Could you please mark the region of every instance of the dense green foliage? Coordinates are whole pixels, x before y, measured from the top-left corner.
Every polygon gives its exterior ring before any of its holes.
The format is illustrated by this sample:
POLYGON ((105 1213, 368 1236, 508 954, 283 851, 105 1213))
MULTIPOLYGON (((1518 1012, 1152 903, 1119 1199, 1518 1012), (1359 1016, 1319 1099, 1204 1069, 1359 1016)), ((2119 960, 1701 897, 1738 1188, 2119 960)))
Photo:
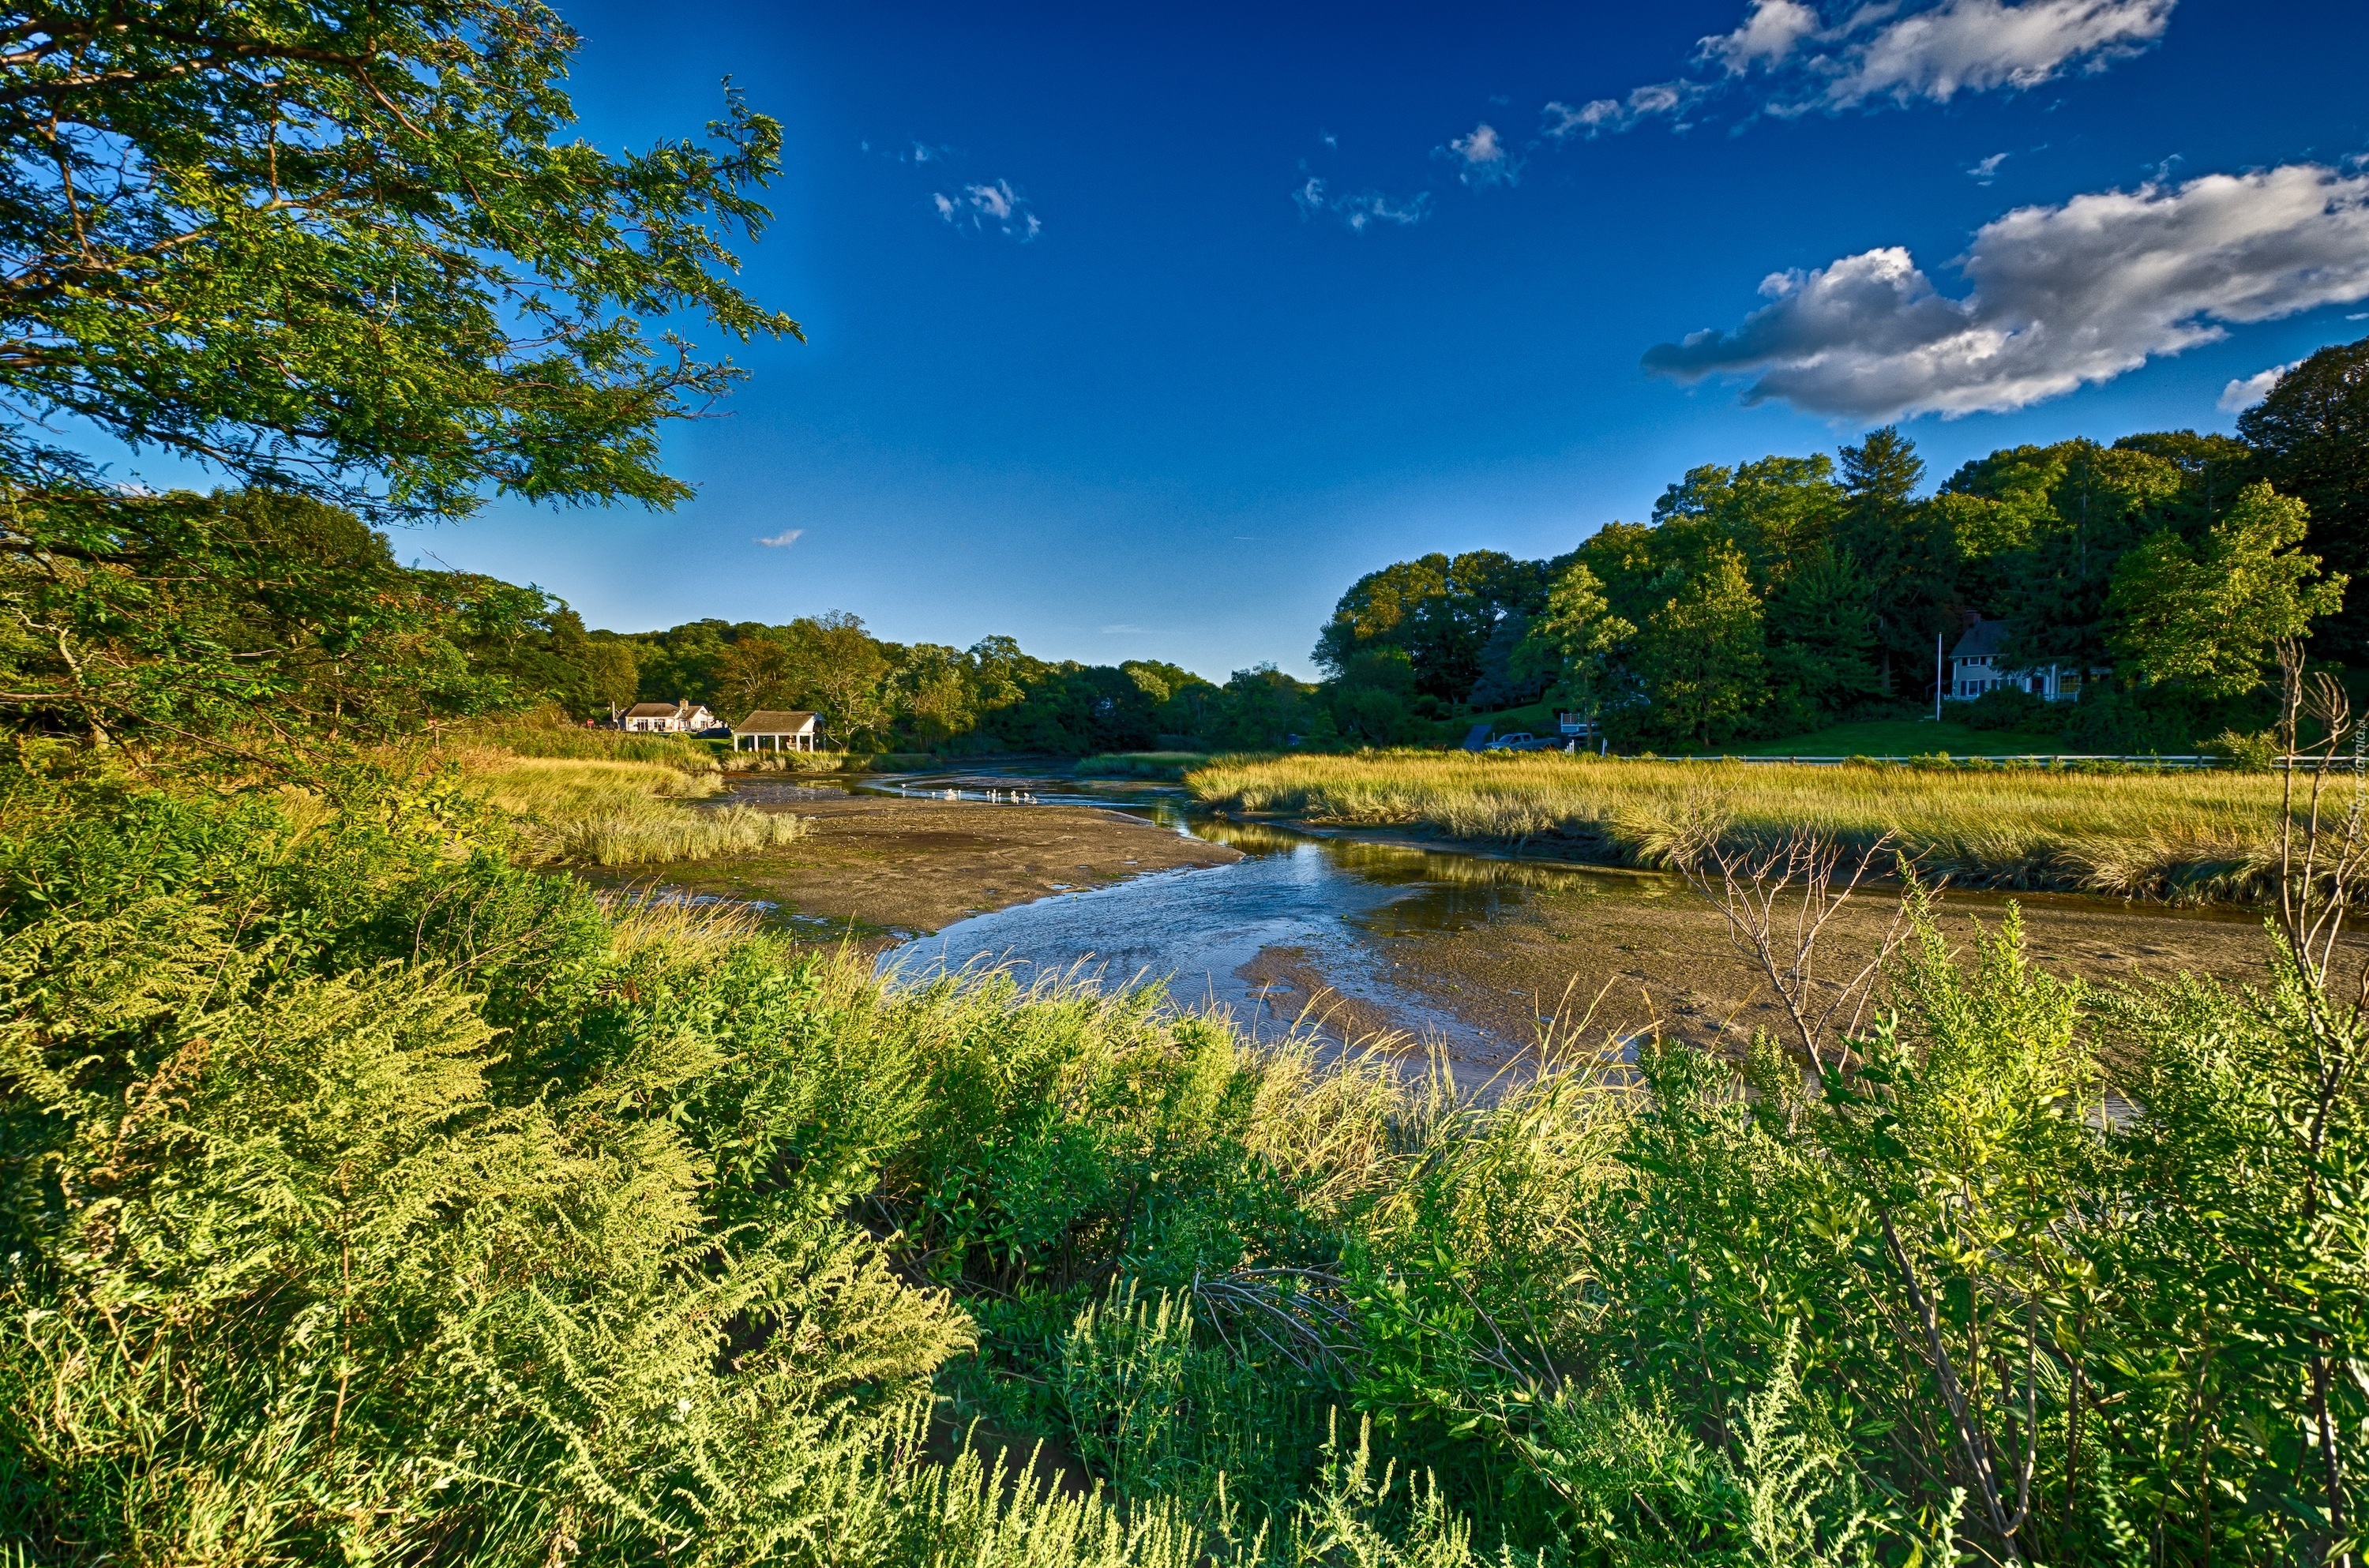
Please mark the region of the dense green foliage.
POLYGON ((1250 1048, 1226 1026, 1162 1011, 1157 999, 944 985, 898 991, 730 921, 602 909, 575 881, 513 869, 462 797, 355 777, 340 797, 180 795, 17 773, 0 864, 0 1536, 55 1562, 470 1562, 1368 1563, 1567 1562, 1935 1562, 1963 1551, 2074 1563, 2318 1561, 2352 1539, 2353 1450, 2368 1433, 2369 1250, 2358 1031, 2285 970, 2244 994, 2203 983, 2098 994, 2031 968, 2010 922, 1963 968, 1927 932, 1849 1070, 1811 1082, 1765 1041, 1743 1063, 1649 1043, 1629 1086, 1580 1052, 1471 1102, 1378 1062, 1250 1048), (1094 1499, 1000 1487, 954 1434, 976 1418, 1103 1489, 1094 1499))
POLYGON ((1620 745, 1677 750, 1789 735, 1932 702, 1936 641, 1954 643, 1973 614, 2008 622, 2005 669, 2060 664, 2088 675, 2081 703, 2039 715, 2077 750, 2188 750, 2211 734, 2266 727, 2261 682, 2276 639, 2312 634, 2318 655, 2347 661, 2360 653, 2358 576, 2369 523, 2363 343, 2315 354, 2241 422, 2245 441, 2182 432, 2005 449, 1968 464, 1921 499, 1924 464, 1897 430, 1879 429, 1838 454, 1697 467, 1666 490, 1648 524, 1609 523, 1566 555, 1529 563, 1486 552, 1396 564, 1367 576, 1345 593, 1314 653, 1329 675, 1322 699, 1342 736, 1378 745, 1433 738, 1435 721, 1540 700, 1599 715, 1620 745))
MULTIPOLYGON (((644 701, 701 701, 729 720, 761 708, 805 709, 823 714, 832 742, 861 750, 1087 754, 1155 749, 1281 750, 1295 737, 1322 745, 1336 734, 1331 715, 1310 687, 1266 666, 1236 672, 1221 686, 1169 663, 1137 659, 1114 667, 1034 658, 1009 637, 990 637, 967 649, 928 644, 902 645, 874 639, 852 613, 831 612, 775 626, 707 620, 642 635, 592 634, 589 656, 632 674, 628 686, 644 701)), ((602 694, 602 702, 620 707, 629 697, 602 694)))
MULTIPOLYGON (((681 142, 623 158, 560 140, 574 118, 562 85, 577 37, 535 0, 335 0, 309 6, 156 0, 12 12, 0 105, 0 391, 22 418, 70 413, 130 443, 207 462, 247 486, 300 490, 398 515, 455 515, 474 510, 489 486, 534 498, 671 502, 689 491, 656 468, 659 422, 694 413, 737 373, 639 329, 642 318, 705 319, 731 337, 795 332, 793 321, 752 304, 729 282, 728 233, 756 230, 767 214, 746 192, 776 169, 780 130, 728 95, 710 148, 681 142)), ((107 490, 76 453, 40 445, 17 424, 0 441, 10 549, 83 544, 81 513, 47 504, 107 490)))
POLYGON ((297 495, 253 490, 206 497, 186 494, 74 503, 88 553, 0 554, 0 598, 15 613, 0 630, 0 696, 30 726, 187 753, 190 746, 250 761, 259 747, 281 750, 292 741, 368 743, 415 732, 428 724, 516 709, 547 698, 587 704, 590 642, 575 612, 545 594, 481 576, 399 567, 387 540, 349 512, 297 495))

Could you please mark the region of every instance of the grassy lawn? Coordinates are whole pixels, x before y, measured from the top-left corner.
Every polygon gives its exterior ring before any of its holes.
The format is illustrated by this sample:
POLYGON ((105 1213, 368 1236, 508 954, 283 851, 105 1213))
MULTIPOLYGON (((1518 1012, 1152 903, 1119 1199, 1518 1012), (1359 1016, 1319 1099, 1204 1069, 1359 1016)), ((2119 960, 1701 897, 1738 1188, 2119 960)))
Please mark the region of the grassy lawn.
POLYGON ((1737 742, 1722 749, 1725 754, 1750 756, 1903 756, 1946 752, 1952 756, 2007 756, 2057 753, 2073 750, 2060 737, 1973 729, 1958 722, 1924 719, 1880 719, 1836 725, 1808 735, 1775 740, 1737 742))
POLYGON ((1360 755, 1218 760, 1186 776, 1187 789, 1211 806, 1334 823, 1414 827, 1459 840, 1556 845, 1586 860, 1665 866, 1697 835, 1710 831, 1734 844, 1771 842, 1802 827, 1820 830, 1848 845, 1871 846, 1885 836, 1931 875, 1971 886, 2057 889, 2178 899, 2236 898, 2258 894, 2271 867, 2279 785, 2272 777, 2213 772, 2087 775, 2039 770, 1927 771, 1898 767, 1794 768, 1539 754, 1505 756, 1395 750, 1360 755))

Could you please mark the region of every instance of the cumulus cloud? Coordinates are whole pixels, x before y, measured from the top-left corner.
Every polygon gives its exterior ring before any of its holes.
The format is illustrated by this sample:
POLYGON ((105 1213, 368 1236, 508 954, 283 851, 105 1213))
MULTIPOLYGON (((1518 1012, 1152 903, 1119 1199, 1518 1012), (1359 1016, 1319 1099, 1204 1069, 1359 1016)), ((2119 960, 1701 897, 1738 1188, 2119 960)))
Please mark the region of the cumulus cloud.
POLYGON ((1494 127, 1483 121, 1467 135, 1454 138, 1437 153, 1459 164, 1459 180, 1474 189, 1519 183, 1520 162, 1513 157, 1494 127))
POLYGON ((1717 374, 1752 375, 1746 404, 1777 399, 1814 413, 1858 418, 2011 410, 2138 369, 2146 361, 2226 337, 2226 328, 2369 297, 2369 177, 2307 164, 2079 196, 2061 205, 2018 208, 1979 230, 1959 269, 1972 288, 1961 298, 1943 295, 1904 247, 1874 249, 1813 269, 1771 274, 1760 287, 1769 301, 1730 333, 1709 328, 1649 350, 1647 370, 1689 382, 1717 374))
POLYGON ((804 529, 790 529, 771 537, 761 537, 752 541, 757 544, 771 548, 786 548, 795 544, 804 532, 804 529))
POLYGON ((2224 413, 2235 414, 2263 401, 2283 378, 2303 362, 2298 361, 2267 369, 2249 377, 2232 380, 2226 384, 2215 406, 2224 413))
POLYGON ((1429 215, 1431 207, 1430 192, 1420 192, 1409 199, 1394 199, 1376 189, 1336 196, 1330 194, 1323 178, 1310 175, 1291 195, 1304 220, 1325 213, 1337 217, 1356 234, 1377 225, 1407 226, 1420 223, 1429 215))
POLYGON ((1727 74, 1742 74, 1754 68, 1771 68, 1783 63, 1800 44, 1820 33, 1825 26, 1816 8, 1799 0, 1753 0, 1752 9, 1745 23, 1729 34, 1709 36, 1699 41, 1696 58, 1700 63, 1720 65, 1727 74))
POLYGON ((1949 102, 1962 93, 2029 89, 2073 71, 2094 72, 2152 47, 2165 32, 2177 0, 1944 0, 1920 5, 1895 0, 1840 0, 1835 21, 1807 0, 1751 0, 1749 14, 1735 29, 1699 40, 1693 63, 1714 73, 1709 80, 1683 78, 1637 87, 1623 97, 1603 97, 1574 108, 1559 100, 1545 106, 1546 133, 1556 140, 1625 131, 1647 120, 1666 120, 1682 129, 1701 99, 1722 91, 1755 91, 1755 109, 1785 117, 1918 101, 1949 102))
POLYGON ((1037 237, 1043 228, 1037 216, 1028 210, 1029 200, 1016 192, 1008 180, 1000 178, 990 184, 967 184, 958 197, 934 192, 932 200, 940 217, 951 225, 978 232, 995 232, 1024 243, 1037 237))
POLYGON ((1979 184, 1986 186, 1994 182, 2005 160, 2009 156, 2009 153, 2000 152, 1985 157, 1966 166, 1966 173, 1979 184))

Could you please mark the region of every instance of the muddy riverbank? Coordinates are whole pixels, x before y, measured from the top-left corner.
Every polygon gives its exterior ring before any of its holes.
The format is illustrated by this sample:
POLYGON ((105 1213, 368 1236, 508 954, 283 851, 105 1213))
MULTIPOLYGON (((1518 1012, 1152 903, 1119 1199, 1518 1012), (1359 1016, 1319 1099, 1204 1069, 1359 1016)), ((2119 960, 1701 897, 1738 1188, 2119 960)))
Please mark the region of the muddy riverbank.
MULTIPOLYGON (((1323 833, 1184 811, 1173 794, 1146 789, 1097 807, 1081 794, 1047 803, 1054 781, 944 778, 873 782, 874 793, 776 784, 735 789, 736 800, 813 818, 813 834, 784 851, 666 871, 669 888, 755 902, 800 936, 853 943, 910 977, 984 961, 1011 964, 1023 974, 1097 975, 1107 985, 1162 981, 1181 1004, 1219 1006, 1264 1036, 1313 1024, 1336 1039, 1397 1036, 1411 1047, 1445 1049, 1463 1078, 1486 1077, 1552 1028, 1590 1017, 1589 1036, 1652 1028, 1703 1044, 1740 1041, 1782 1019, 1754 967, 1731 944, 1721 913, 1673 876, 1448 852, 1385 830, 1323 833)), ((2101 984, 2163 979, 2184 971, 2247 983, 2264 978, 2269 947, 2258 914, 2237 909, 2180 910, 2081 897, 1949 892, 1940 905, 1942 935, 1962 953, 2020 907, 2032 961, 2050 971, 2101 984)), ((1821 972, 1848 972, 1874 950, 1893 915, 1894 891, 1873 888, 1828 928, 1821 972)))
POLYGON ((1085 888, 1104 887, 1144 873, 1219 866, 1242 858, 1227 845, 1181 836, 1138 815, 1082 805, 1010 805, 973 800, 851 793, 841 788, 760 783, 735 788, 731 800, 807 818, 813 826, 806 838, 782 849, 719 861, 667 866, 660 880, 670 889, 753 902, 801 934, 842 938, 875 952, 978 914, 1085 888))

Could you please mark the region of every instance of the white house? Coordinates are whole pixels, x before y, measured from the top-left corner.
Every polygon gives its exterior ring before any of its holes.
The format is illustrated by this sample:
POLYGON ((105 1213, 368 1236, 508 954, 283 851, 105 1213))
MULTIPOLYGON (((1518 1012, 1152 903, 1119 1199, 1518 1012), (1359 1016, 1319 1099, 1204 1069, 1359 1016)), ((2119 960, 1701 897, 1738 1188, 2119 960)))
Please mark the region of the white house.
POLYGON ((632 732, 699 734, 720 727, 720 723, 704 705, 683 701, 673 703, 645 703, 635 705, 624 715, 623 728, 632 732))
POLYGON ((821 733, 819 715, 809 711, 761 710, 752 713, 733 729, 734 750, 741 750, 744 738, 751 750, 761 750, 815 751, 821 733))
POLYGON ((2008 623, 1977 617, 1966 630, 1951 652, 1949 700, 1968 701, 2002 686, 2020 690, 2049 702, 2077 701, 2083 680, 2079 666, 2054 663, 2028 668, 2001 668, 1997 653, 2007 641, 2008 623))

